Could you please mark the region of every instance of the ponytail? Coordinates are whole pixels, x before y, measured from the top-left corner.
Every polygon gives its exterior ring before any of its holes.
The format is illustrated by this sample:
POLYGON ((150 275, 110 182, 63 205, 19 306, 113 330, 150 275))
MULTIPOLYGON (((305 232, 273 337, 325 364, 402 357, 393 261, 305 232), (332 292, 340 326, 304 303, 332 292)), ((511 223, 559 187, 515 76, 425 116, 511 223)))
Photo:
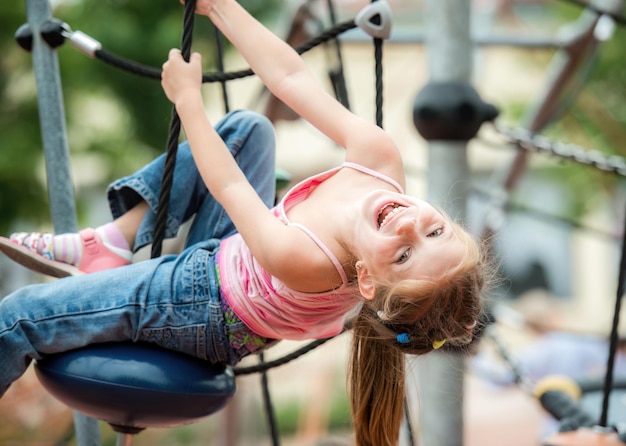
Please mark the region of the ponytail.
POLYGON ((405 355, 398 349, 389 347, 387 343, 377 337, 375 330, 368 320, 371 318, 366 307, 362 307, 353 322, 352 352, 349 365, 349 385, 356 441, 357 446, 397 445, 399 438, 399 433, 403 417, 405 385, 405 355))

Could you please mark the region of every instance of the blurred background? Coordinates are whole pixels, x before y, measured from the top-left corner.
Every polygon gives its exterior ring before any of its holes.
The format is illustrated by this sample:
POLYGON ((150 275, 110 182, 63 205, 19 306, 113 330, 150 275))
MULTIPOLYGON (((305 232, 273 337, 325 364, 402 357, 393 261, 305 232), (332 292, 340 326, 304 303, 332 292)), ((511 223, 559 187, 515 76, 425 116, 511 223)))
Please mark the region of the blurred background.
MULTIPOLYGON (((491 238, 503 279, 493 296, 498 336, 536 380, 556 370, 553 363, 559 352, 565 359, 557 361, 568 373, 574 370, 567 359, 583 357, 581 336, 593 343, 584 376, 601 376, 615 298, 624 214, 624 184, 622 176, 549 155, 534 154, 502 208, 492 193, 517 152, 493 124, 485 124, 467 148, 473 184, 467 224, 478 234, 496 209, 497 223, 491 238), (550 343, 555 332, 566 339, 560 344, 550 343), (543 351, 541 359, 530 352, 543 351)), ((165 150, 171 107, 157 81, 135 76, 88 57, 67 44, 58 49, 73 175, 80 227, 100 225, 110 218, 103 191, 110 181, 135 170, 165 150)), ((498 124, 524 128, 550 88, 552 75, 567 45, 573 52, 589 11, 573 0, 473 0, 471 21, 474 46, 473 85, 483 99, 499 108, 498 124)), ((51 229, 33 66, 30 54, 17 45, 13 34, 26 20, 26 2, 1 2, 0 7, 0 210, 0 233, 51 229)), ((605 37, 591 50, 580 50, 581 62, 573 68, 557 96, 554 114, 540 131, 551 139, 598 151, 605 156, 626 157, 626 70, 623 53, 626 37, 624 27, 616 22, 595 29, 605 37)), ((270 372, 270 384, 285 445, 344 444, 350 437, 350 416, 345 390, 345 360, 349 332, 290 364, 270 372)), ((427 143, 416 130, 412 118, 413 99, 429 81, 425 28, 429 18, 424 0, 389 0, 394 16, 391 38, 384 43, 384 125, 401 147, 407 166, 409 194, 426 196, 427 143)), ((182 9, 177 1, 133 0, 53 0, 54 17, 100 41, 106 50, 145 65, 160 67, 171 47, 180 47, 182 9)), ((467 424, 466 445, 534 445, 553 427, 537 402, 514 385, 509 368, 487 337, 474 357, 468 358, 465 410, 467 424)), ((267 95, 254 76, 225 84, 204 84, 206 111, 214 123, 226 112, 225 90, 229 109, 252 108, 267 114, 275 123, 278 140, 278 169, 288 172, 293 182, 342 162, 342 151, 267 95)), ((177 429, 145 431, 134 440, 137 445, 269 445, 258 376, 238 378, 239 391, 228 408, 203 422, 177 429)), ((74 445, 71 412, 45 393, 30 370, 0 402, 0 445, 74 445)), ((344 85, 351 110, 364 117, 375 120, 375 72, 371 38, 357 28, 340 35, 340 47, 330 42, 304 54, 306 62, 331 92, 339 80, 344 85)), ((332 26, 332 11, 337 22, 352 18, 370 2, 353 0, 316 1, 272 0, 257 2, 249 0, 241 4, 295 47, 332 26)), ((206 73, 219 69, 213 25, 198 17, 195 24, 194 51, 202 52, 206 73)), ((0 263, 0 297, 28 283, 47 280, 1 258, 0 263)), ((245 62, 225 43, 224 71, 246 68, 245 62)), ((285 341, 270 351, 270 360, 299 346, 285 341)), ((114 445, 114 436, 107 426, 102 426, 104 441, 114 445)), ((618 16, 624 13, 622 2, 616 2, 618 16)))

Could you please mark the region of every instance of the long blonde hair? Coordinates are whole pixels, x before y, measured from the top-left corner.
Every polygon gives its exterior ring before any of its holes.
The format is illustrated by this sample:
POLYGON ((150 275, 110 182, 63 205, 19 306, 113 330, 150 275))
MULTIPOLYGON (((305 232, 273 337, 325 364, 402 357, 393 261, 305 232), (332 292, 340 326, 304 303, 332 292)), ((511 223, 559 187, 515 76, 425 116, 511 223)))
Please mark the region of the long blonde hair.
POLYGON ((467 250, 461 262, 439 277, 423 280, 408 279, 394 284, 379 282, 374 299, 365 301, 352 322, 352 346, 350 355, 348 376, 354 428, 357 446, 388 446, 397 444, 403 416, 405 387, 405 353, 418 355, 428 353, 445 341, 447 345, 458 345, 467 344, 471 338, 472 327, 482 311, 481 294, 486 278, 487 267, 483 253, 478 243, 465 231, 455 224, 454 231, 466 242, 467 250))

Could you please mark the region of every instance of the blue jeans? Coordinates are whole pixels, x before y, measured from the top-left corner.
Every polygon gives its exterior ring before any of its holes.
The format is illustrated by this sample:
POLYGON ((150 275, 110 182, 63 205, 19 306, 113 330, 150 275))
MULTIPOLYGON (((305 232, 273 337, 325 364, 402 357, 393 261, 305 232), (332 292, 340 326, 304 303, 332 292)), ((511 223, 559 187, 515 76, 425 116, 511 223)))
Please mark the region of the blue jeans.
MULTIPOLYGON (((181 224, 195 215, 184 251, 179 255, 168 255, 123 267, 82 276, 60 279, 50 283, 27 286, 0 300, 0 397, 11 383, 22 375, 33 359, 95 343, 132 340, 150 342, 216 363, 235 364, 241 357, 241 353, 229 347, 215 268, 215 259, 221 239, 233 233, 235 229, 227 214, 208 192, 198 172, 187 144, 182 142, 177 155, 166 236, 175 236, 181 224)), ((216 129, 253 186, 268 207, 273 205, 275 196, 275 144, 273 128, 267 118, 248 111, 237 111, 229 114, 217 124, 216 129)), ((163 155, 134 174, 112 183, 107 192, 114 217, 121 215, 142 200, 147 201, 150 208, 137 234, 136 249, 151 242, 164 160, 163 155)))

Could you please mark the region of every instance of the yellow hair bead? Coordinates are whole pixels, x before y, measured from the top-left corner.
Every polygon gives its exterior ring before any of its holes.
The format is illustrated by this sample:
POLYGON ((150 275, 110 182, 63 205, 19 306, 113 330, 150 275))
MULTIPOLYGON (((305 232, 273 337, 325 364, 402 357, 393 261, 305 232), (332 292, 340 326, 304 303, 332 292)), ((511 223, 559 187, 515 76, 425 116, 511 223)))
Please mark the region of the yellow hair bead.
POLYGON ((434 350, 436 350, 443 346, 446 342, 446 339, 442 339, 444 340, 433 341, 432 346, 434 350))

